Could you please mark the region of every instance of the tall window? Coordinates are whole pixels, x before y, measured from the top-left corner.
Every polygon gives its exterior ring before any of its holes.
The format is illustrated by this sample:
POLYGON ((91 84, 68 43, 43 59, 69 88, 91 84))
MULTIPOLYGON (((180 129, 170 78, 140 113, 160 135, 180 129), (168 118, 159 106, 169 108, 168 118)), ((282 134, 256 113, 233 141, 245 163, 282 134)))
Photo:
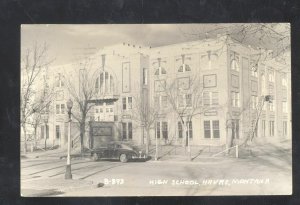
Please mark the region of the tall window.
POLYGON ((256 77, 258 77, 258 64, 253 60, 250 62, 251 66, 251 76, 256 77))
POLYGON ((283 136, 287 136, 287 121, 283 121, 283 136))
POLYGON ((168 139, 168 123, 166 122, 162 122, 162 135, 164 139, 168 139))
POLYGON ((111 75, 107 72, 102 72, 98 75, 100 76, 96 79, 95 86, 96 93, 98 93, 100 90, 100 93, 110 93, 114 91, 114 80, 112 75, 111 75))
POLYGON ((231 51, 233 52, 230 52, 230 66, 232 70, 239 71, 239 67, 240 61, 239 54, 235 52, 231 51))
POLYGON ((187 107, 191 107, 192 105, 192 94, 186 94, 185 97, 186 105, 187 107))
POLYGON ((41 127, 41 139, 44 139, 44 134, 45 126, 43 124, 41 127))
POLYGON ((132 97, 128 97, 128 109, 132 109, 132 97))
POLYGON ((159 140, 160 137, 160 133, 161 131, 160 126, 160 122, 157 122, 156 125, 156 135, 159 140))
POLYGON ((208 69, 207 70, 213 69, 214 63, 216 60, 217 62, 218 56, 216 53, 212 53, 211 51, 207 51, 207 54, 201 56, 201 62, 202 66, 200 66, 204 69, 208 69))
POLYGON ((64 85, 64 77, 61 73, 57 73, 59 74, 55 77, 56 83, 56 87, 63 87, 64 85))
POLYGON ((240 103, 239 92, 231 92, 231 103, 232 107, 239 107, 240 103))
POLYGON ((182 124, 179 120, 178 125, 178 137, 181 138, 183 137, 183 129, 182 124))
POLYGON ((275 125, 274 121, 269 121, 269 136, 274 136, 274 123, 275 125))
POLYGON ((213 129, 213 138, 220 138, 219 124, 219 120, 214 120, 212 121, 213 129))
POLYGON ((64 114, 65 112, 65 104, 61 104, 61 114, 64 114))
POLYGON ((207 138, 211 138, 211 134, 210 121, 204 121, 204 137, 207 138))
POLYGON ((188 126, 187 135, 190 137, 188 138, 193 138, 193 128, 192 121, 186 121, 184 125, 180 122, 182 121, 179 121, 178 124, 178 134, 179 138, 182 138, 183 136, 183 126, 188 126))
POLYGON ((192 94, 184 94, 182 95, 178 95, 178 106, 181 107, 191 107, 192 105, 192 94))
POLYGON ((60 137, 60 126, 58 125, 56 125, 56 139, 59 139, 60 137))
POLYGON ((269 76, 268 74, 269 78, 269 82, 274 82, 275 78, 274 70, 271 68, 269 70, 269 76))
POLYGON ((147 85, 148 81, 148 79, 147 68, 143 68, 143 85, 147 85))
POLYGON ((129 122, 128 125, 128 139, 132 139, 132 122, 129 122))
POLYGON ((219 104, 218 101, 218 92, 203 92, 203 105, 206 106, 215 106, 219 104))
POLYGON ((204 121, 204 138, 211 139, 219 139, 220 137, 219 120, 206 120, 208 121, 204 121))
POLYGON ((122 123, 122 138, 123 140, 127 139, 127 123, 122 123))
POLYGON ((126 110, 127 106, 126 101, 126 97, 123 97, 122 100, 123 110, 126 110))

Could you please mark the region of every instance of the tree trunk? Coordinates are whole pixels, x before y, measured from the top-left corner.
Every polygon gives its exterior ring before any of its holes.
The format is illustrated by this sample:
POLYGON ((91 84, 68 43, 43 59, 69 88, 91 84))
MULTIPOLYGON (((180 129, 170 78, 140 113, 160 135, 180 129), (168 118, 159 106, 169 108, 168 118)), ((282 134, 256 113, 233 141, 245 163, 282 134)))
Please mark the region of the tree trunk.
POLYGON ((24 136, 24 154, 28 153, 27 152, 27 137, 26 128, 25 124, 22 125, 24 136))
POLYGON ((34 130, 34 148, 38 147, 37 146, 37 135, 36 137, 37 132, 37 128, 35 125, 34 130))
POLYGON ((147 129, 146 132, 146 155, 150 154, 149 153, 149 129, 147 129))
POLYGON ((83 154, 84 150, 84 142, 85 128, 85 122, 83 123, 81 123, 80 128, 80 140, 81 154, 83 154))
POLYGON ((157 135, 155 130, 155 161, 159 160, 158 159, 158 140, 157 135))
POLYGON ((232 132, 232 128, 231 127, 227 127, 227 138, 226 145, 226 149, 228 149, 227 152, 225 153, 230 154, 231 149, 228 148, 231 148, 232 147, 233 141, 232 132))

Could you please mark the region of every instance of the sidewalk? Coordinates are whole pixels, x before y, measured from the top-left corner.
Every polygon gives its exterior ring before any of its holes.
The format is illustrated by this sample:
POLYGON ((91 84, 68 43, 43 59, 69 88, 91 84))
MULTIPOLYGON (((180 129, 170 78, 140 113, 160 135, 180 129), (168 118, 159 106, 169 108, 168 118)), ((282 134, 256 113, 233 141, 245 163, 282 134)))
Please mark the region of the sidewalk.
POLYGON ((56 195, 62 194, 66 192, 81 191, 85 190, 94 189, 103 186, 103 184, 95 184, 94 182, 90 181, 74 179, 70 180, 67 180, 59 178, 54 178, 56 179, 37 179, 24 182, 21 183, 21 196, 26 197, 38 197, 56 195))

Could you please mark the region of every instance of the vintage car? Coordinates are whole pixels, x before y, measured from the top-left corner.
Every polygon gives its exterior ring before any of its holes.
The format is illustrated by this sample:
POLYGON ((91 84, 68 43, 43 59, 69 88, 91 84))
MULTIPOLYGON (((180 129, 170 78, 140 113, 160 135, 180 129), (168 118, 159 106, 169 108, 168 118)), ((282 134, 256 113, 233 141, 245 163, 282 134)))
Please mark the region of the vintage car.
POLYGON ((129 160, 142 160, 146 161, 147 157, 145 153, 134 146, 130 144, 122 142, 111 142, 106 145, 102 147, 95 148, 91 150, 91 156, 92 160, 96 161, 100 159, 115 159, 119 160, 124 163, 128 161, 129 160))

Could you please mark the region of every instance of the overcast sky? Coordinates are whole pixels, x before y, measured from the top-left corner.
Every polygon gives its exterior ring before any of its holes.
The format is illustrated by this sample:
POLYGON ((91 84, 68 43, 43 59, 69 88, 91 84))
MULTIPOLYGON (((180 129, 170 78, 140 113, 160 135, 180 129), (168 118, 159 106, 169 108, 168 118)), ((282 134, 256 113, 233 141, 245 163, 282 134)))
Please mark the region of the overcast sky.
MULTIPOLYGON (((145 24, 130 24, 86 25, 33 25, 21 25, 21 51, 28 47, 34 43, 47 43, 49 46, 49 54, 50 58, 56 58, 53 64, 57 65, 71 62, 77 54, 84 52, 84 48, 95 48, 88 51, 95 52, 96 49, 100 49, 104 46, 126 42, 131 44, 149 46, 153 47, 181 42, 194 40, 205 37, 205 32, 213 30, 216 26, 212 24, 145 24), (200 35, 190 35, 195 33, 200 35)), ((228 26, 231 24, 227 24, 224 26, 228 26)))

